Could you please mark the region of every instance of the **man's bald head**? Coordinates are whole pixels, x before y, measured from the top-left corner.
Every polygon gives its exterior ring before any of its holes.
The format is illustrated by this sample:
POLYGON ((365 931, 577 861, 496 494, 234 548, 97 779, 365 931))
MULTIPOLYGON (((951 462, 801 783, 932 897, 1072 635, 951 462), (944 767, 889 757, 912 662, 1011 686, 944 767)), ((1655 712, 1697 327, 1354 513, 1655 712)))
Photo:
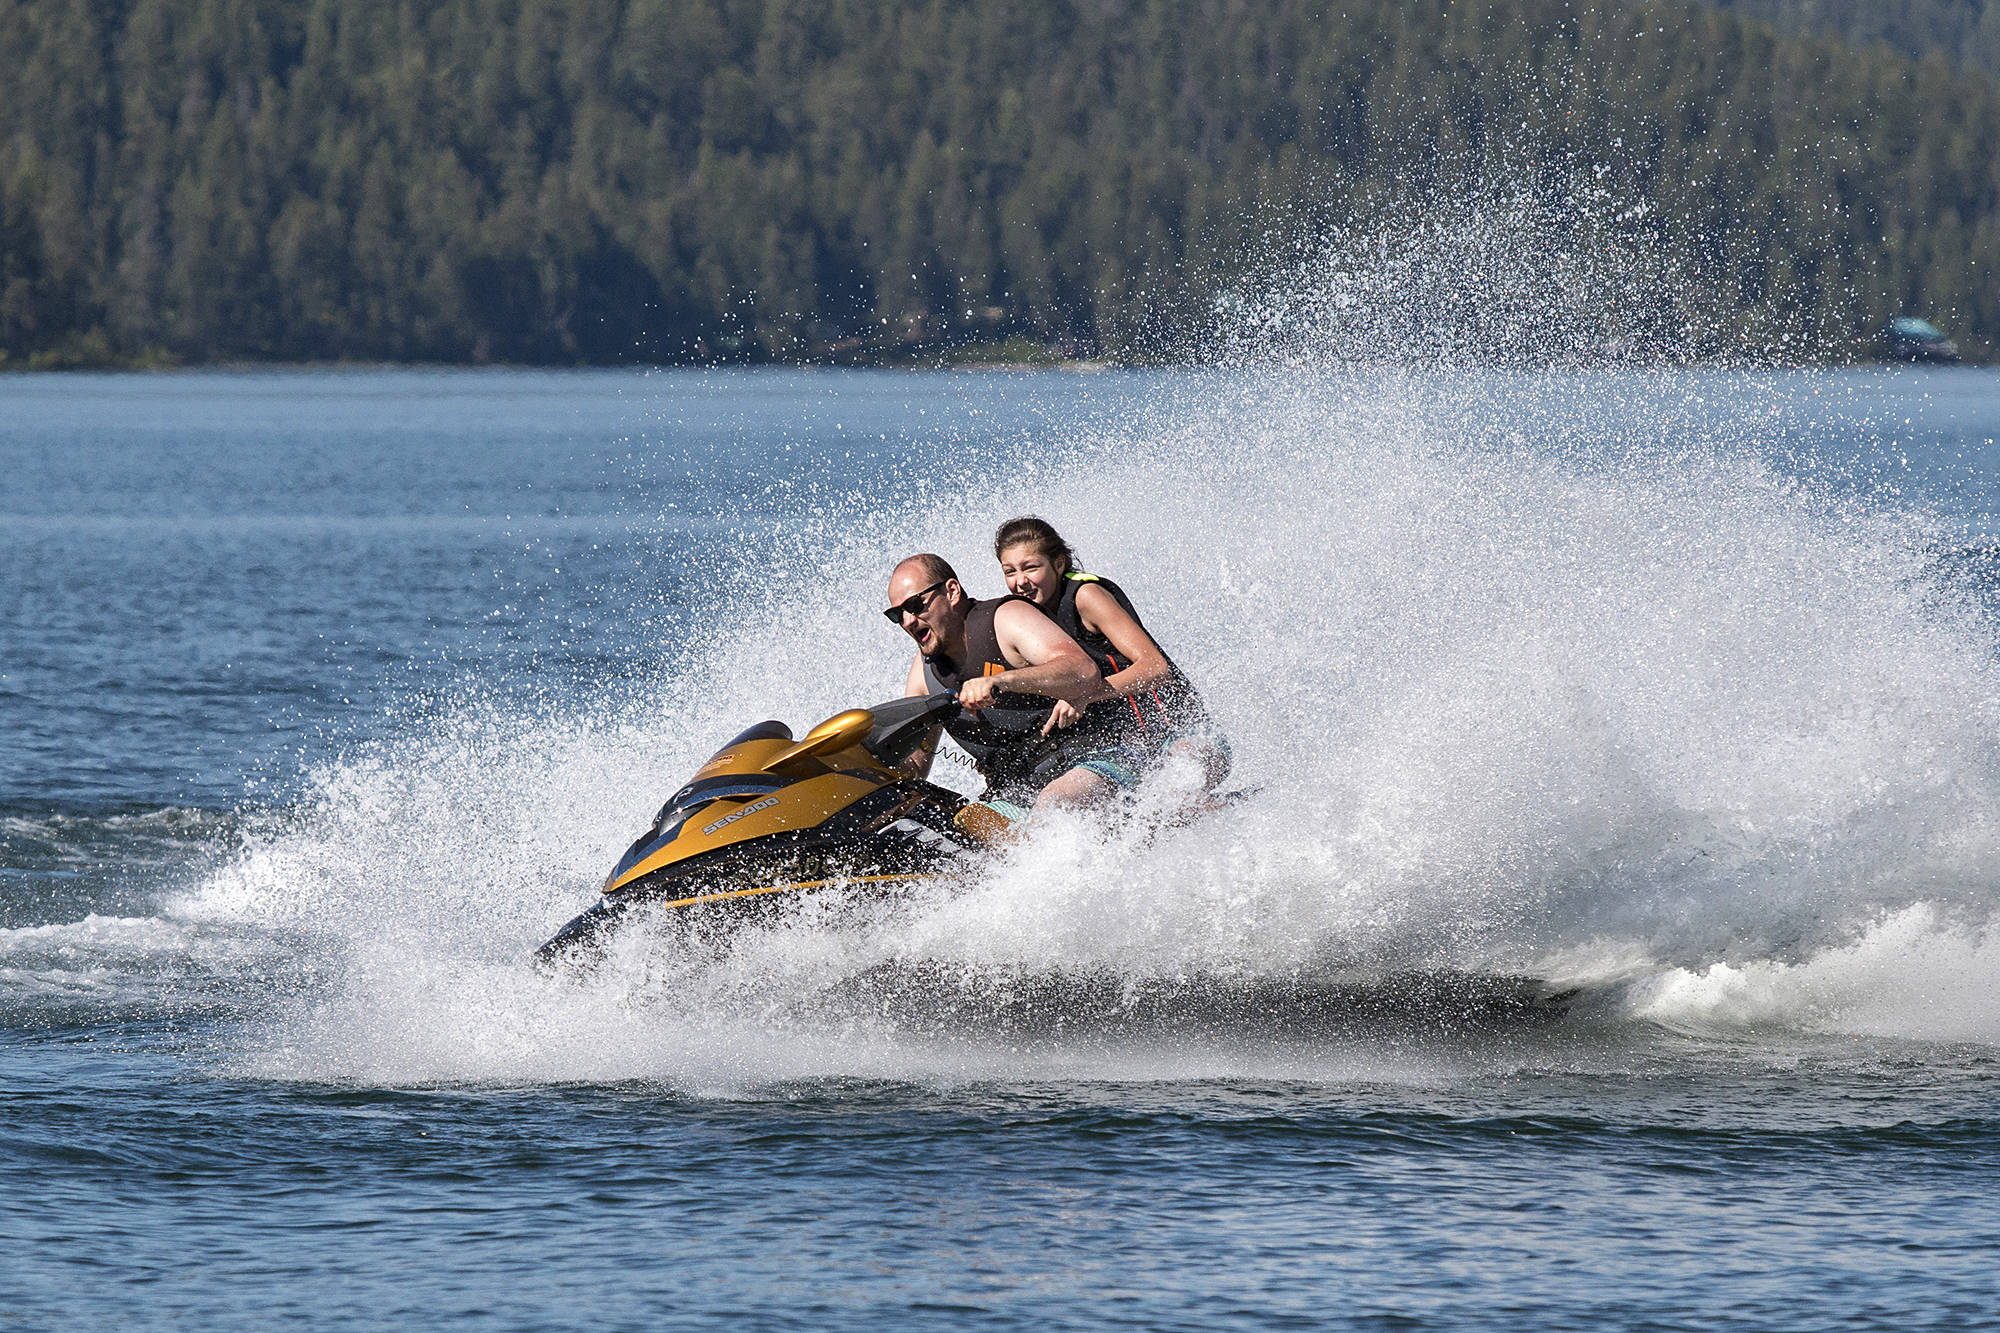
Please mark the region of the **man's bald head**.
POLYGON ((891 584, 904 579, 906 574, 920 587, 949 580, 957 580, 957 575, 951 565, 940 556, 929 553, 920 553, 906 558, 897 565, 892 573, 891 584))

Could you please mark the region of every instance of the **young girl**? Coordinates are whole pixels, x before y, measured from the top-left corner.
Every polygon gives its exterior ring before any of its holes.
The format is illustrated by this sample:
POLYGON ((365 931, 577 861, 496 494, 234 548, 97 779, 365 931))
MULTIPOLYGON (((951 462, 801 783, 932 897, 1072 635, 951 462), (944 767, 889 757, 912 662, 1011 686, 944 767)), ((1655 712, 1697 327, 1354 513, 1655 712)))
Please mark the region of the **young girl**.
MULTIPOLYGON (((1001 524, 995 535, 994 549, 1010 593, 1031 600, 1091 655, 1103 676, 1103 700, 1116 701, 1131 712, 1126 732, 1136 759, 1147 765, 1170 751, 1185 754, 1200 766, 1206 786, 1213 788, 1227 774, 1231 761, 1228 744, 1215 729, 1195 687, 1145 629, 1128 595, 1114 582, 1079 570, 1073 550, 1048 522, 1026 515, 1001 524)), ((1075 710, 1062 701, 1056 711, 1075 710)))

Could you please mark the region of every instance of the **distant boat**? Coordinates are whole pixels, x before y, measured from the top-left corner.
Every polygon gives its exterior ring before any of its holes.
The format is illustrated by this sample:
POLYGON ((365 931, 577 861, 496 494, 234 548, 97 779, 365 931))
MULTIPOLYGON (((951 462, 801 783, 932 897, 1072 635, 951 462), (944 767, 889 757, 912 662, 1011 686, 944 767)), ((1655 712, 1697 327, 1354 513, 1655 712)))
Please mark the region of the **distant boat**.
POLYGON ((1883 338, 1891 359, 1950 364, 1958 363, 1961 359, 1958 349, 1937 327, 1920 318, 1905 316, 1890 319, 1884 327, 1883 338))

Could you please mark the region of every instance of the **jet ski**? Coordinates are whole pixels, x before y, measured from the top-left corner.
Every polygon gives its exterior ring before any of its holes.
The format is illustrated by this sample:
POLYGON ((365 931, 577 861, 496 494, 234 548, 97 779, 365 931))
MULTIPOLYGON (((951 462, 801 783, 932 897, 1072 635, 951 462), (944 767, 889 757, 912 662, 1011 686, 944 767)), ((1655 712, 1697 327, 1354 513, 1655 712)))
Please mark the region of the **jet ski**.
POLYGON ((667 802, 606 878, 600 900, 570 922, 536 952, 545 967, 601 953, 608 933, 631 910, 643 905, 673 928, 710 932, 777 915, 808 896, 830 890, 880 900, 959 868, 981 845, 1005 833, 1010 821, 991 807, 909 774, 900 766, 959 705, 951 693, 939 693, 843 711, 816 725, 797 741, 784 723, 765 720, 725 743, 667 802))

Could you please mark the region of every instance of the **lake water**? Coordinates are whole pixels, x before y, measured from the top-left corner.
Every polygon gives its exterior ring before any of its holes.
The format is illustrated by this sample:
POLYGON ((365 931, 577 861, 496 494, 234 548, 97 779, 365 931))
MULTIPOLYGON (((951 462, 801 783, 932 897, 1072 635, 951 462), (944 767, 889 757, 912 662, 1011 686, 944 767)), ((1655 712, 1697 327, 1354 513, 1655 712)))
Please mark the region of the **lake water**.
POLYGON ((1492 373, 1293 368, 1077 373, 343 371, 0 377, 0 1320, 24 1327, 703 1327, 1967 1328, 2000 1326, 2000 574, 2000 378, 1987 371, 1492 373), (702 950, 638 939, 587 978, 538 974, 527 954, 577 910, 666 794, 734 730, 770 715, 800 726, 899 692, 909 644, 877 616, 894 560, 930 548, 990 593, 993 525, 1038 511, 1127 589, 1228 729, 1246 802, 1185 829, 1055 820, 960 893, 876 919, 786 920, 702 950))

